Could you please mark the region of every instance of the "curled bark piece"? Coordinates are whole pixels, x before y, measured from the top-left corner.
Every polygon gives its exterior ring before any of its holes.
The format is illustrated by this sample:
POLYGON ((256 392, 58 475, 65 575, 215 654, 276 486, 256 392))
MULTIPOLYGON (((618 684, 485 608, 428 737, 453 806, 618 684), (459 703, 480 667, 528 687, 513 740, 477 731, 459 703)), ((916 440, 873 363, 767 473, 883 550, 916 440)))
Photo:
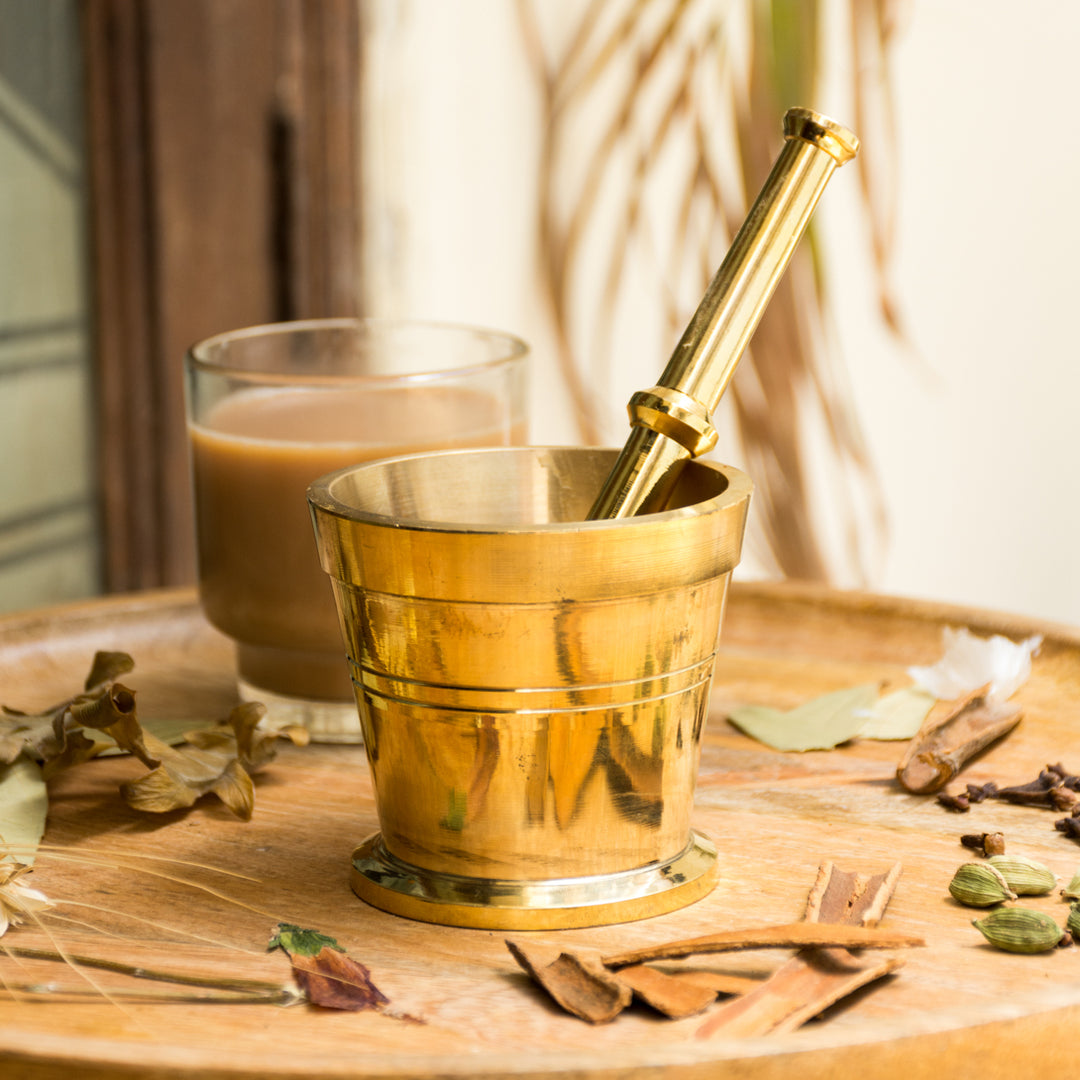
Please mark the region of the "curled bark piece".
POLYGON ((522 968, 565 1010, 593 1024, 609 1023, 632 1001, 632 993, 630 987, 591 956, 561 951, 552 961, 549 952, 507 940, 507 947, 522 968))
POLYGON ((769 1033, 792 1031, 856 990, 898 969, 904 963, 900 957, 886 955, 877 957, 868 964, 849 963, 835 957, 831 950, 812 950, 784 965, 775 975, 784 974, 774 984, 772 978, 759 993, 739 998, 725 1005, 695 1032, 698 1038, 722 1036, 730 1038, 758 1037, 769 1033))
POLYGON ((673 1019, 684 1018, 701 1012, 716 1000, 718 993, 716 988, 701 980, 684 978, 679 974, 671 974, 647 965, 634 965, 620 969, 618 978, 631 988, 635 996, 656 1010, 673 1019))
POLYGON ((959 773, 965 763, 983 749, 1012 730, 1022 717, 1022 710, 1017 706, 991 700, 987 696, 988 686, 984 686, 967 697, 948 702, 938 702, 931 710, 919 731, 909 744, 897 768, 897 778, 908 791, 920 794, 938 791, 959 773))
MULTIPOLYGON (((776 971, 765 982, 742 997, 726 1003, 697 1030, 697 1037, 755 1037, 794 1030, 855 990, 896 970, 903 962, 893 956, 855 957, 844 949, 803 949, 776 971)), ((868 876, 842 871, 825 861, 808 896, 805 919, 810 924, 820 921, 867 926, 877 926, 893 893, 902 868, 897 863, 886 873, 868 876)))

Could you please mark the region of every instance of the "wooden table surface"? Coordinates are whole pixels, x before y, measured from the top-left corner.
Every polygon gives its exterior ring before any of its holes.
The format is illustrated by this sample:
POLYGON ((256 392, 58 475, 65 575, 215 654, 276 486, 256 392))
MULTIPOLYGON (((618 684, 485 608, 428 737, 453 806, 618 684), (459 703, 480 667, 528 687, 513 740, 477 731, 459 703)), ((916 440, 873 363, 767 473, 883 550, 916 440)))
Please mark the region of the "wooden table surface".
MULTIPOLYGON (((636 1005, 612 1024, 595 1028, 555 1010, 517 968, 500 933, 430 926, 381 913, 356 900, 348 886, 350 851, 377 826, 362 748, 287 745, 258 779, 254 818, 242 823, 211 797, 185 812, 149 816, 126 808, 116 785, 145 771, 129 758, 98 759, 52 779, 47 836, 30 883, 62 903, 45 933, 29 925, 10 931, 0 945, 33 944, 162 968, 287 981, 288 959, 264 947, 279 920, 313 927, 337 938, 401 1011, 424 1019, 423 1025, 375 1012, 343 1013, 308 1006, 128 1004, 108 1000, 115 976, 93 975, 104 996, 86 1003, 0 999, 0 1074, 6 1078, 447 1076, 846 1078, 1032 1077, 1074 1074, 1080 1007, 1080 947, 1030 957, 991 950, 947 893, 948 880, 968 853, 958 843, 960 833, 1003 830, 1011 851, 1043 860, 1066 882, 1080 866, 1080 845, 1053 829, 1051 812, 990 802, 960 816, 900 789, 892 777, 903 743, 858 742, 831 752, 778 754, 738 733, 725 719, 725 707, 743 701, 789 707, 820 693, 873 680, 907 683, 906 666, 938 660, 944 625, 1046 639, 1018 698, 1026 717, 1009 738, 968 768, 964 780, 1024 783, 1050 761, 1080 770, 1080 632, 992 614, 793 585, 749 585, 732 590, 703 752, 695 822, 720 848, 721 882, 709 897, 682 911, 634 924, 513 936, 613 951, 722 929, 798 920, 819 863, 827 858, 845 870, 879 872, 898 859, 904 872, 883 925, 928 938, 894 978, 861 992, 792 1035, 742 1041, 697 1038, 703 1017, 670 1022, 636 1005)), ((0 701, 29 711, 77 690, 95 649, 125 649, 137 662, 125 682, 137 691, 141 716, 222 716, 232 699, 231 650, 200 616, 192 592, 172 591, 115 598, 0 619, 0 701)), ((782 961, 783 953, 687 960, 712 970, 764 974, 782 961)), ((69 969, 0 957, 3 978, 81 982, 69 969)), ((1065 906, 1056 894, 1031 902, 1064 921, 1065 906)))

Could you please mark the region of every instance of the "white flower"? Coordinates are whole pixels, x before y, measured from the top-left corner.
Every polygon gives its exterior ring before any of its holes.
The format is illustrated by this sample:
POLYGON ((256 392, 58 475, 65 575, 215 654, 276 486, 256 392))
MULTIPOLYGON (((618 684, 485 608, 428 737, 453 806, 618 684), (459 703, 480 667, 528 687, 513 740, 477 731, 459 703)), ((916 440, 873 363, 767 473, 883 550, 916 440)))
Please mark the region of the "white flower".
POLYGON ((22 883, 18 879, 31 870, 29 866, 16 862, 0 862, 0 936, 4 935, 10 926, 17 926, 40 911, 52 908, 53 904, 43 893, 22 883))
POLYGON ((1030 677, 1031 657, 1042 642, 1041 635, 1016 643, 1000 635, 985 638, 976 636, 965 628, 955 629, 947 627, 943 630, 944 655, 936 664, 926 667, 913 667, 908 669, 916 684, 940 700, 953 700, 990 683, 987 698, 1005 701, 1030 677))

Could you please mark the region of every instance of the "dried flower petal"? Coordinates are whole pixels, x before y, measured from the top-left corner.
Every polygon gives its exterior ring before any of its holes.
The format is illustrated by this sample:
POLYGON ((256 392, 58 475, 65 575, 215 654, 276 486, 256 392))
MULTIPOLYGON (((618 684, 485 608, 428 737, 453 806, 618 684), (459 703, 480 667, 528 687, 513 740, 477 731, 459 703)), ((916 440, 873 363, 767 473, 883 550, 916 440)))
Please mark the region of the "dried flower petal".
POLYGON ((946 627, 943 631, 944 655, 935 665, 909 668, 909 673, 918 685, 940 700, 950 700, 962 697, 989 683, 986 699, 994 701, 1005 701, 1030 677, 1031 657, 1041 644, 1042 638, 1037 635, 1016 643, 1000 635, 985 638, 976 636, 966 629, 946 627))
POLYGON ((19 862, 8 861, 0 863, 0 936, 6 933, 10 926, 16 926, 35 916, 37 912, 53 908, 53 903, 40 891, 29 887, 19 881, 21 877, 30 871, 32 867, 19 862))

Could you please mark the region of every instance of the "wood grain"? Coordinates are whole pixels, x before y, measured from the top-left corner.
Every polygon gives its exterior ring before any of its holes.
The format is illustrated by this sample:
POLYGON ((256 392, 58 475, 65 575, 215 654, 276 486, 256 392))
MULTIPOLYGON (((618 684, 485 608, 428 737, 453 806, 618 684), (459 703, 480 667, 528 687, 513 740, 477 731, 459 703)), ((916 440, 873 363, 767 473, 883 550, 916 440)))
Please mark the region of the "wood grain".
MULTIPOLYGON (((871 680, 904 683, 906 666, 938 658, 943 625, 1046 637, 1029 681, 1017 696, 1026 717, 1006 739, 967 767, 964 780, 1028 781, 1049 760, 1080 768, 1075 702, 1080 692, 1080 632, 994 614, 806 587, 757 585, 733 589, 702 759, 695 823, 721 851, 721 882, 710 896, 683 911, 634 924, 528 935, 538 945, 619 951, 732 928, 798 921, 819 863, 827 859, 848 870, 876 874, 900 860, 904 871, 881 926, 928 939, 892 980, 857 994, 794 1033, 749 1040, 693 1038, 708 1014, 668 1021, 637 1004, 601 1030, 555 1011, 517 966, 499 934, 414 923, 368 908, 348 890, 349 852, 376 824, 363 752, 352 747, 287 747, 258 780, 254 819, 243 824, 214 802, 162 817, 136 814, 118 799, 117 785, 143 768, 130 758, 94 761, 52 781, 47 844, 30 882, 64 904, 50 931, 70 951, 239 978, 287 979, 287 957, 264 949, 278 920, 314 927, 333 936, 368 969, 397 1012, 425 1019, 422 1026, 376 1012, 339 1013, 302 1006, 3 1002, 0 1006, 0 1071, 6 1077, 52 1080, 63 1076, 180 1078, 480 1076, 826 1078, 880 1076, 919 1080, 966 1073, 976 1059, 980 1077, 1010 1077, 1071 1071, 1080 1005, 1080 949, 1020 957, 991 950, 946 892, 951 872, 970 855, 959 843, 961 833, 1001 830, 1011 852, 1038 858, 1067 882, 1080 864, 1080 846, 1054 831, 1052 812, 988 801, 959 816, 898 787, 894 775, 900 744, 858 743, 830 752, 779 754, 749 740, 725 721, 725 709, 738 702, 788 707, 819 693, 871 680)), ((137 691, 141 715, 218 715, 232 703, 231 651, 199 616, 191 593, 182 590, 132 596, 0 619, 0 702, 23 708, 47 705, 78 686, 96 648, 127 648, 137 665, 125 681, 137 691)), ((669 968, 764 978, 787 958, 762 952, 674 961, 669 968)), ((79 981, 54 965, 0 958, 5 978, 79 981)), ((1064 921, 1066 906, 1056 895, 1029 901, 1064 921)), ((19 943, 49 947, 45 933, 20 927, 19 943)), ((106 990, 120 977, 104 972, 91 975, 106 990)))

